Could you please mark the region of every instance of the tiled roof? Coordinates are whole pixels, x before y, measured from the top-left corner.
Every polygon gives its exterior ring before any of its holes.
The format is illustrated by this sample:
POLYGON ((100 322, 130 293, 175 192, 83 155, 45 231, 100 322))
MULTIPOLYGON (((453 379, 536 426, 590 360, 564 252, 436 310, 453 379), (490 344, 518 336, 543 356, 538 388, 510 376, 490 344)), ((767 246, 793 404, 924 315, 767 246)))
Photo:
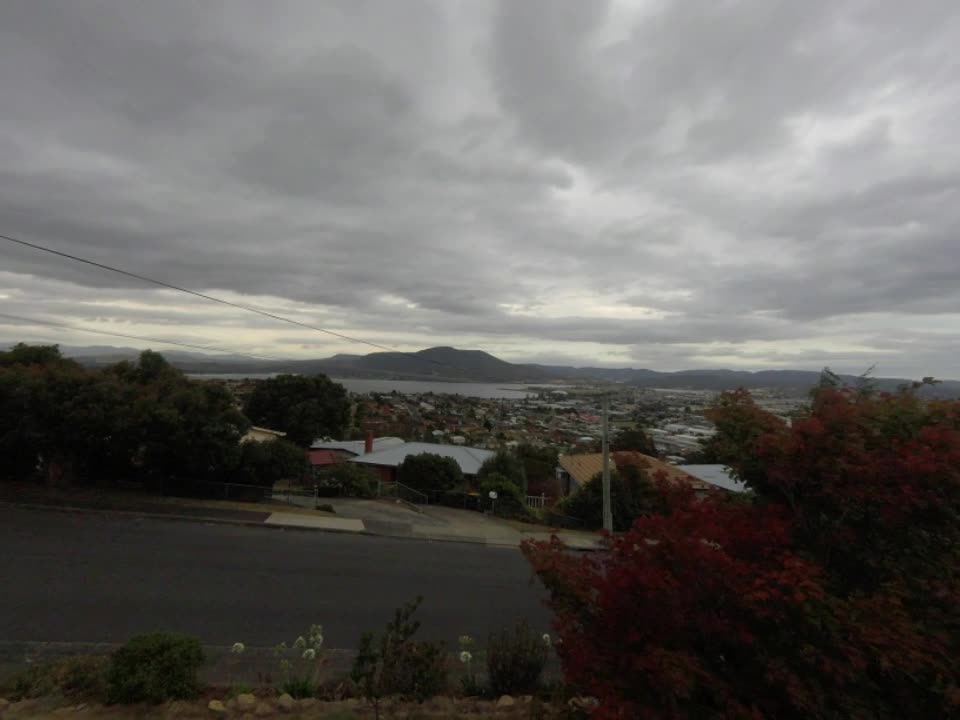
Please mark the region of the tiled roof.
MULTIPOLYGON (((664 473, 669 481, 688 484, 696 490, 704 490, 709 488, 709 484, 673 465, 636 451, 611 452, 611 470, 628 465, 633 465, 643 469, 651 480, 660 472, 664 473)), ((590 454, 561 455, 558 461, 560 465, 578 485, 584 485, 602 471, 602 453, 592 453, 590 454)))
POLYGON ((560 465, 571 477, 577 484, 582 486, 591 480, 598 473, 602 472, 602 453, 594 453, 592 454, 561 455, 558 460, 560 465))

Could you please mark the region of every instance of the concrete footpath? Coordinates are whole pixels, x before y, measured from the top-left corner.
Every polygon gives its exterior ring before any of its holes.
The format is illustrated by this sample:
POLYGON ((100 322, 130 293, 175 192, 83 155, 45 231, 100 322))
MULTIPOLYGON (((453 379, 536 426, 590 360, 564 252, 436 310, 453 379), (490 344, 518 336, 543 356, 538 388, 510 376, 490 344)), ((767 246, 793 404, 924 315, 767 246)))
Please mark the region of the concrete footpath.
POLYGON ((144 494, 80 489, 74 491, 45 489, 26 486, 19 492, 11 492, 9 487, 0 498, 0 503, 18 507, 75 512, 98 512, 131 514, 137 516, 301 530, 361 534, 426 541, 462 542, 505 547, 518 547, 526 539, 548 540, 554 533, 573 550, 594 550, 602 547, 597 533, 577 531, 557 531, 541 526, 494 518, 477 512, 438 506, 411 506, 396 501, 343 498, 324 498, 322 502, 334 508, 332 513, 275 501, 257 503, 149 496, 144 494))

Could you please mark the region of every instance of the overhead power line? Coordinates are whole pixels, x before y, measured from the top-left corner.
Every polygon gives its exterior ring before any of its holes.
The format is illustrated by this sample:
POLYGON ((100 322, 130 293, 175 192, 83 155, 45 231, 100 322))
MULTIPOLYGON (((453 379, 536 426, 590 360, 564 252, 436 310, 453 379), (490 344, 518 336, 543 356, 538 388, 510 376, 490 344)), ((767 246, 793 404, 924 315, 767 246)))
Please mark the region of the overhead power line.
POLYGON ((169 289, 188 294, 207 300, 319 332, 345 340, 389 352, 394 352, 408 356, 433 365, 468 372, 464 369, 410 352, 403 351, 376 343, 299 321, 250 306, 234 302, 169 283, 136 273, 30 242, 7 235, 0 234, 0 239, 46 253, 68 259, 111 272, 169 289))
POLYGON ((84 332, 171 345, 194 349, 226 353, 259 360, 284 360, 281 358, 263 355, 256 355, 212 346, 198 345, 135 335, 95 329, 63 323, 54 322, 4 313, 0 313, 0 318, 10 319, 26 323, 74 330, 84 332))

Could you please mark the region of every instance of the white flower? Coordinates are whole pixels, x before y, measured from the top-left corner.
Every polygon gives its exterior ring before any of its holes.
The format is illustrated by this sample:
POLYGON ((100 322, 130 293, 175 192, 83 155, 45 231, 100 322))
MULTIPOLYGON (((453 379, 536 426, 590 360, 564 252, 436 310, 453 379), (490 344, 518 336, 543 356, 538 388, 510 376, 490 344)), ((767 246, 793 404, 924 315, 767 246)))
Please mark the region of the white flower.
POLYGON ((324 643, 323 630, 322 625, 312 625, 310 629, 309 640, 309 645, 316 649, 320 649, 324 643))
POLYGON ((316 659, 316 651, 312 648, 308 648, 304 650, 304 651, 302 656, 304 660, 308 660, 308 661, 316 659))
POLYGON ((462 646, 468 646, 472 645, 474 641, 472 637, 468 635, 463 635, 459 637, 459 644, 462 646))
POLYGON ((242 654, 245 650, 245 646, 242 642, 234 643, 230 651, 235 654, 242 654))
POLYGON ((543 643, 548 647, 552 645, 552 640, 550 635, 546 633, 542 635, 542 639, 543 643))
POLYGON ((293 645, 293 649, 301 649, 306 647, 306 641, 303 636, 299 636, 295 641, 293 645))
POLYGON ((462 651, 460 654, 460 661, 465 664, 469 663, 472 659, 471 653, 467 651, 462 651))

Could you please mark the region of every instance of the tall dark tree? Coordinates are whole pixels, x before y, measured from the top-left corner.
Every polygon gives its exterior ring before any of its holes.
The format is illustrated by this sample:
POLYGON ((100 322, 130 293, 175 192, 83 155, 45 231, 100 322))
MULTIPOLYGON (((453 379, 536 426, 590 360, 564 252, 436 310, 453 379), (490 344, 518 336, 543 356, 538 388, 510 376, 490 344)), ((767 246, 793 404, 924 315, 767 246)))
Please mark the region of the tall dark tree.
POLYGON ((527 494, 555 496, 559 494, 560 490, 556 475, 556 469, 558 461, 558 451, 552 447, 539 447, 529 444, 520 444, 516 452, 522 463, 527 484, 527 494))
POLYGON ((483 482, 488 475, 495 474, 501 476, 514 483, 525 496, 527 491, 527 481, 524 464, 518 455, 508 450, 500 450, 482 464, 477 474, 478 481, 483 482))
POLYGON ((621 430, 613 439, 611 443, 611 451, 636 451, 654 457, 659 457, 659 453, 654 442, 641 427, 638 426, 621 430))
POLYGON ((307 470, 306 456, 304 450, 295 444, 283 439, 261 442, 246 442, 242 443, 238 469, 234 480, 242 484, 259 485, 270 487, 275 483, 282 480, 302 480, 307 470))
POLYGON ((244 412, 253 424, 285 432, 288 440, 306 448, 318 438, 327 437, 339 438, 344 435, 349 425, 350 413, 350 401, 343 386, 330 380, 327 376, 320 374, 314 376, 282 375, 259 382, 247 401, 244 412))
POLYGON ((58 345, 43 346, 37 345, 30 345, 23 343, 18 343, 8 351, 0 351, 0 367, 18 365, 38 365, 45 366, 66 363, 76 366, 76 363, 63 357, 58 345))
POLYGON ((53 484, 106 483, 149 476, 167 482, 173 477, 185 482, 226 479, 239 460, 239 441, 249 424, 236 409, 231 394, 220 384, 192 381, 166 363, 160 355, 148 351, 135 363, 125 362, 102 371, 87 370, 41 347, 36 353, 27 346, 17 346, 14 355, 27 364, 11 363, 0 366, 0 450, 8 460, 0 473, 8 479, 25 479, 38 476, 53 484))

